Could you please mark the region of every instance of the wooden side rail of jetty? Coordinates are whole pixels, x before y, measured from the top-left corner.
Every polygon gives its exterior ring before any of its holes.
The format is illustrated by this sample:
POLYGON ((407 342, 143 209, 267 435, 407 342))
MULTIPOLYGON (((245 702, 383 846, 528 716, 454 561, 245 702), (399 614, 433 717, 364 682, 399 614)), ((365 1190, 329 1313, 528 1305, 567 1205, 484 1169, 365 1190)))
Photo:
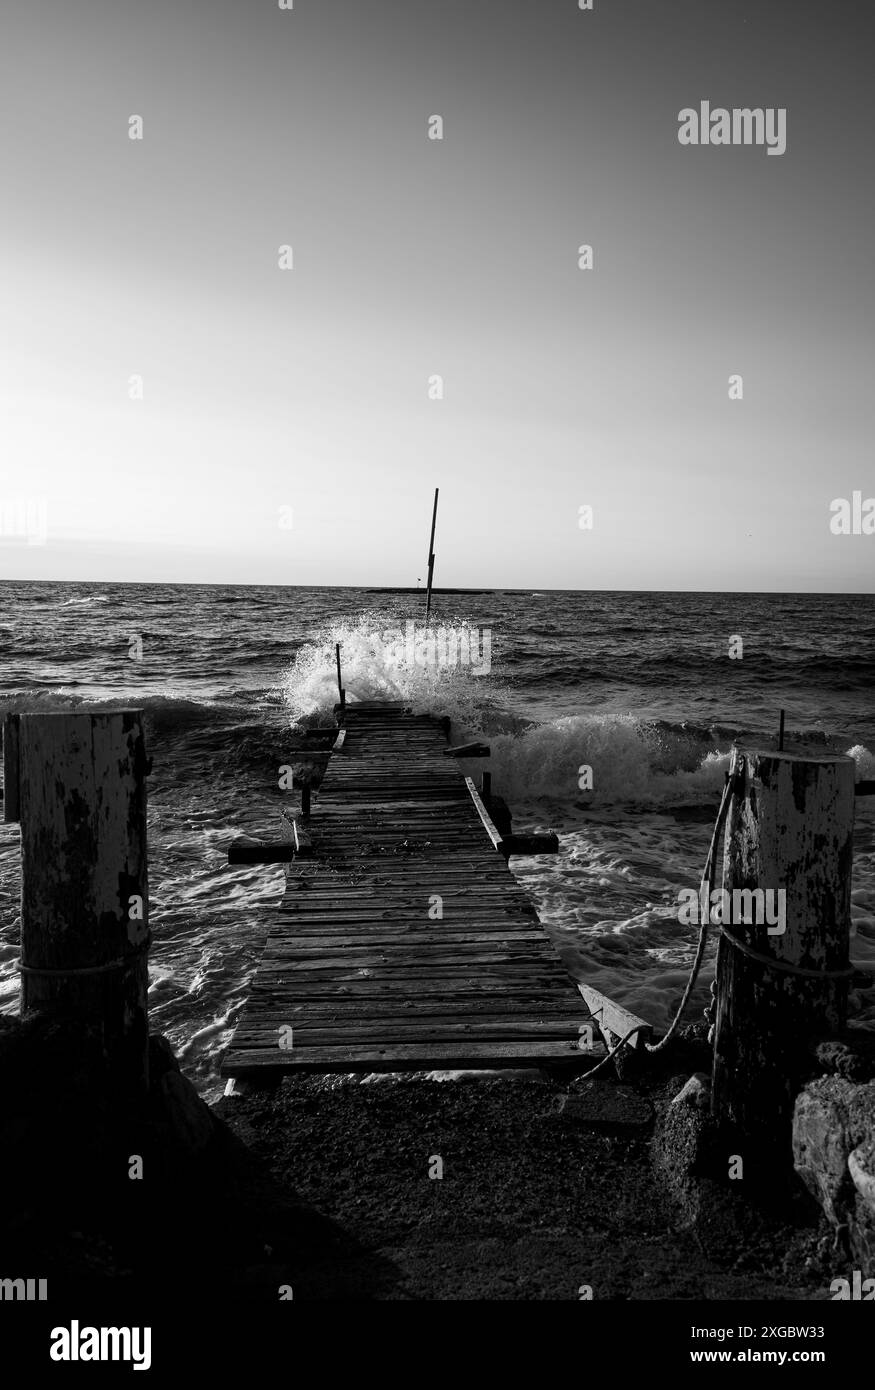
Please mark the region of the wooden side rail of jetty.
POLYGON ((558 852, 558 836, 552 831, 545 834, 516 835, 499 831, 476 789, 471 778, 466 777, 465 782, 482 823, 495 849, 507 860, 512 855, 527 856, 558 852))
POLYGON ((507 866, 507 854, 556 850, 555 837, 502 837, 455 757, 446 758, 446 721, 410 713, 400 704, 356 703, 345 705, 343 737, 338 739, 307 824, 310 858, 289 867, 287 888, 247 1002, 221 1067, 225 1077, 267 1077, 287 1071, 356 1072, 537 1066, 586 1061, 585 1050, 597 1051, 597 1025, 540 925, 535 910, 507 866))

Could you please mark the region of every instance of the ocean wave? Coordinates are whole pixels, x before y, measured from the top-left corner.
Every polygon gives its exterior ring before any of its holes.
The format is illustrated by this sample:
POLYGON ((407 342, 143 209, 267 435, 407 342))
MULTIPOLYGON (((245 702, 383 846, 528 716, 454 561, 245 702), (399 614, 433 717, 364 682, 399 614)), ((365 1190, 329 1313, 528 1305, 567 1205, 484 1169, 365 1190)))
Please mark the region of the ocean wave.
POLYGON ((454 723, 476 722, 496 702, 503 685, 491 667, 491 633, 487 627, 446 620, 428 630, 390 611, 384 614, 371 613, 331 623, 307 640, 294 655, 280 688, 293 723, 302 722, 319 715, 330 716, 338 699, 336 644, 340 644, 343 687, 350 705, 361 700, 405 701, 417 712, 448 715, 454 723), (458 654, 454 662, 448 657, 453 650, 458 654), (435 642, 429 655, 428 640, 435 642), (449 660, 441 665, 442 653, 449 660), (406 635, 413 628, 411 641, 406 635), (463 652, 471 659, 460 659, 463 652))
MULTIPOLYGON (((712 802, 722 789, 737 735, 715 739, 713 732, 690 723, 643 720, 631 714, 574 715, 511 733, 479 728, 490 737, 491 759, 481 765, 491 770, 493 791, 509 799, 539 799, 570 804, 581 810, 588 804, 626 802, 652 807, 712 802)), ((843 750, 856 762, 856 781, 875 776, 875 756, 862 744, 843 750)), ((817 743, 829 742, 822 731, 815 731, 817 743)), ((749 732, 742 741, 749 743, 760 741, 749 732)))
POLYGON ((495 792, 512 799, 535 798, 574 803, 632 801, 641 804, 711 798, 722 787, 732 746, 703 748, 699 738, 681 725, 672 728, 641 720, 630 714, 586 714, 559 719, 514 735, 490 735, 491 758, 489 763, 495 792))
POLYGON ((95 698, 52 687, 37 690, 31 687, 26 690, 17 690, 0 694, 0 718, 7 713, 44 713, 65 711, 87 713, 121 709, 143 710, 148 726, 159 732, 173 732, 194 726, 252 724, 253 705, 241 702, 237 705, 221 704, 170 694, 120 695, 116 697, 95 698))
MULTIPOLYGON (((487 738, 492 753, 489 760, 471 760, 466 768, 473 776, 489 768, 494 792, 514 802, 543 800, 578 812, 590 805, 629 803, 652 808, 711 804, 722 788, 733 744, 765 742, 768 736, 757 730, 709 726, 686 720, 643 719, 632 713, 576 714, 540 724, 497 703, 494 689, 468 673, 386 667, 369 644, 360 649, 347 633, 343 677, 350 705, 358 698, 405 699, 415 711, 450 717, 453 741, 487 738)), ((335 722, 336 674, 324 643, 303 647, 280 689, 230 689, 221 700, 207 701, 171 693, 97 699, 54 688, 13 691, 0 696, 0 712, 95 711, 128 707, 144 711, 147 735, 186 739, 189 753, 220 754, 238 766, 261 764, 268 746, 273 756, 292 709, 299 727, 335 722)), ((857 779, 875 778, 875 755, 861 742, 846 749, 820 729, 805 735, 810 744, 846 752, 855 761, 857 779)))

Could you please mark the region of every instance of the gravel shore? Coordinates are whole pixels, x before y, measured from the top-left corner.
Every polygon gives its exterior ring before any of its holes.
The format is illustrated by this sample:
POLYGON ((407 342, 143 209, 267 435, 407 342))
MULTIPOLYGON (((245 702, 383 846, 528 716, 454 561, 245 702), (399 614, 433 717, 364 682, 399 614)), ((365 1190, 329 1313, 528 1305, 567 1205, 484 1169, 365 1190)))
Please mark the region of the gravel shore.
POLYGON ((166 1039, 150 1041, 150 1095, 132 1110, 100 1086, 100 1046, 81 1037, 77 1023, 38 1017, 0 1026, 0 1186, 0 1244, 6 1273, 48 1277, 56 1307, 79 1306, 86 1286, 102 1297, 108 1290, 128 1309, 156 1296, 181 1306, 216 1289, 243 1303, 271 1305, 281 1298, 300 1300, 779 1300, 824 1298, 833 1257, 819 1211, 798 1182, 787 1179, 784 1194, 757 1205, 748 1185, 690 1176, 688 1135, 691 1112, 672 1102, 702 1055, 680 1042, 670 1061, 650 1059, 619 1082, 611 1070, 561 1083, 536 1073, 484 1074, 446 1081, 420 1075, 369 1080, 296 1076, 206 1105, 182 1073, 166 1039))
MULTIPOLYGON (((336 1229, 336 1244, 298 1253, 271 1245, 272 1254, 299 1298, 576 1300, 588 1296, 601 1300, 678 1300, 811 1299, 823 1295, 814 1255, 820 1230, 817 1215, 801 1196, 777 1217, 746 1211, 743 1221, 724 1221, 706 1254, 654 1169, 650 1147, 654 1126, 683 1077, 636 1088, 607 1081, 574 1084, 567 1090, 536 1079, 492 1077, 452 1081, 398 1078, 363 1084, 355 1080, 286 1080, 274 1089, 223 1099, 217 1110, 268 1171, 278 1190, 329 1216, 336 1229)), ((259 1280, 270 1278, 269 1266, 251 1274, 259 1280)))

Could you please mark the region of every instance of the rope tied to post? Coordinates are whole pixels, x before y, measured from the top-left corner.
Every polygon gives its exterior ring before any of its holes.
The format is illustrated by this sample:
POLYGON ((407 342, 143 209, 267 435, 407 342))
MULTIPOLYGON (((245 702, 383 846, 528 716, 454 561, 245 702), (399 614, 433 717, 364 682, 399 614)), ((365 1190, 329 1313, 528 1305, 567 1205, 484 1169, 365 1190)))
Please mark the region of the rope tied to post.
MULTIPOLYGON (((696 954, 682 999, 674 1018, 663 1038, 656 1044, 645 1043, 645 1051, 652 1054, 661 1051, 671 1041, 679 1026, 700 973, 706 947, 710 922, 710 913, 706 912, 700 925, 696 954)), ((731 799, 739 780, 739 768, 733 774, 727 773, 721 800, 700 885, 700 897, 707 890, 706 900, 709 904, 714 886, 717 842, 727 816, 731 799)), ((590 1077, 615 1058, 644 1025, 639 1024, 628 1032, 606 1055, 598 1064, 587 1072, 585 1076, 590 1077)))
POLYGON ((142 942, 138 943, 133 950, 126 955, 98 965, 79 967, 52 968, 30 966, 19 960, 19 970, 21 974, 34 976, 64 978, 78 976, 91 976, 125 969, 138 962, 140 956, 147 952, 152 942, 152 936, 150 931, 142 942))
POLYGON ((856 973, 856 968, 851 966, 834 970, 813 969, 794 965, 756 951, 747 943, 740 940, 724 926, 721 926, 721 933, 740 953, 774 971, 809 978, 837 979, 850 977, 856 973))

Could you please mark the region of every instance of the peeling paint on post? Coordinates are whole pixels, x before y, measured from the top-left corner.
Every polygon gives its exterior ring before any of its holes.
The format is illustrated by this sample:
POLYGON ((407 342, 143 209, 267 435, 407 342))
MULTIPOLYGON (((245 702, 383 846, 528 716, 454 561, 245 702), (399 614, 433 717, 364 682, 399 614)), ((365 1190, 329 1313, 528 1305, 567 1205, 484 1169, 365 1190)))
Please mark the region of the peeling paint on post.
POLYGON ((133 1101, 148 1085, 147 955, 148 907, 146 832, 146 762, 141 712, 121 710, 96 713, 21 713, 19 720, 19 753, 22 892, 21 903, 21 1010, 58 1010, 80 1017, 86 1030, 100 1039, 111 1085, 133 1101), (142 916, 131 918, 131 899, 142 901, 142 916))
POLYGON ((716 1120, 739 1131, 753 1154, 768 1155, 775 1170, 793 1163, 790 1151, 793 1102, 807 1064, 806 1039, 837 1032, 844 1026, 847 1004, 849 948, 855 764, 845 756, 800 756, 785 752, 752 753, 734 749, 732 772, 738 772, 738 789, 731 803, 726 830, 723 873, 723 890, 760 888, 786 891, 786 931, 769 935, 766 926, 732 923, 727 928, 737 940, 761 956, 817 974, 800 974, 776 968, 743 952, 723 935, 718 946, 712 1108, 716 1120))

